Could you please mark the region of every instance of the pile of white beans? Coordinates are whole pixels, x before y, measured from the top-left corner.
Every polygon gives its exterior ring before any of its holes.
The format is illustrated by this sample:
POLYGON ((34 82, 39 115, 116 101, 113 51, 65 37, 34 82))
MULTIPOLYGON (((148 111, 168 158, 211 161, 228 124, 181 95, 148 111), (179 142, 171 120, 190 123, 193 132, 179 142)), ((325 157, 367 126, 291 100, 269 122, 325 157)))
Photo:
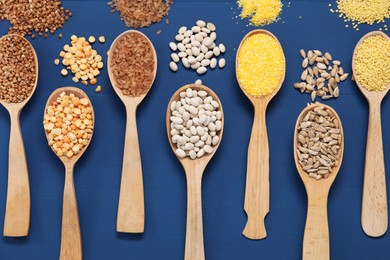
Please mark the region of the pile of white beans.
POLYGON ((177 64, 181 61, 184 67, 196 70, 199 75, 203 74, 207 72, 207 66, 214 70, 218 65, 221 69, 225 66, 226 62, 224 58, 217 59, 221 54, 225 53, 226 47, 221 43, 217 45, 215 42, 217 38, 216 29, 215 25, 211 23, 207 23, 201 20, 198 20, 195 26, 187 30, 187 27, 183 26, 179 29, 175 39, 177 43, 173 42, 169 42, 169 47, 174 52, 170 55, 172 60, 169 65, 170 69, 175 72, 179 69, 177 64))
POLYGON ((206 154, 211 154, 214 150, 213 146, 217 145, 220 140, 218 134, 222 127, 222 112, 219 103, 210 96, 207 92, 202 90, 198 91, 188 88, 186 90, 180 93, 180 100, 174 101, 170 104, 171 115, 170 119, 171 125, 171 135, 172 141, 177 147, 175 152, 178 157, 183 158, 188 156, 192 159, 200 158, 206 154))

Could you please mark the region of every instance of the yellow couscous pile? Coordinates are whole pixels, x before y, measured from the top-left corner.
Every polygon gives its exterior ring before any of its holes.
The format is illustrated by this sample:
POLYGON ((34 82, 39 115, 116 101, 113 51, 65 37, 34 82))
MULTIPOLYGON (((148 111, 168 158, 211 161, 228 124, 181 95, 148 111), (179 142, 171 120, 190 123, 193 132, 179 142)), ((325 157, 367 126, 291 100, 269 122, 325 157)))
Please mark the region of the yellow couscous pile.
POLYGON ((250 23, 256 26, 261 26, 266 25, 278 20, 278 18, 282 10, 282 4, 280 0, 238 0, 237 2, 239 7, 243 9, 240 15, 241 18, 250 18, 250 23))
POLYGON ((354 27, 357 27, 357 24, 365 23, 371 25, 377 23, 384 22, 384 18, 385 19, 390 17, 390 0, 338 0, 336 1, 338 9, 336 11, 341 14, 338 15, 346 21, 351 21, 355 24, 354 27))
POLYGON ((354 63, 354 76, 359 82, 363 87, 370 91, 380 91, 385 90, 390 83, 390 40, 381 35, 374 35, 364 40, 361 45, 359 45, 356 51, 354 63))
POLYGON ((240 85, 244 88, 246 92, 253 96, 265 96, 271 93, 279 86, 281 78, 284 76, 285 70, 285 59, 283 51, 277 40, 269 35, 262 33, 256 33, 249 37, 243 42, 238 54, 237 75, 240 85))

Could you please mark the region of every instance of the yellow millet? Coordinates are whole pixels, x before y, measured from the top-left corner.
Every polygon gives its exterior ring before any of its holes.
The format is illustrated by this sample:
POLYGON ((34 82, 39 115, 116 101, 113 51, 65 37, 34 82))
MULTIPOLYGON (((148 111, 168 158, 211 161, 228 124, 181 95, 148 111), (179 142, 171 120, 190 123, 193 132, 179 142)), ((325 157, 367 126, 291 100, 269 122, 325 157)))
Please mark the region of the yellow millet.
POLYGON ((341 13, 342 17, 346 18, 352 21, 359 23, 365 23, 371 25, 377 23, 384 22, 384 19, 390 17, 390 0, 337 0, 338 12, 341 13))
POLYGON ((241 18, 250 18, 250 23, 256 26, 261 26, 269 24, 278 20, 278 18, 282 10, 282 4, 280 0, 238 0, 237 2, 239 7, 243 9, 240 15, 241 18))
POLYGON ((355 69, 354 74, 355 79, 358 80, 363 87, 370 91, 380 91, 385 90, 390 83, 390 40, 380 35, 377 35, 366 38, 361 45, 357 47, 354 65, 355 69))
POLYGON ((273 92, 278 86, 285 72, 285 59, 283 51, 275 38, 263 33, 257 33, 247 38, 243 43, 239 51, 238 56, 237 76, 240 84, 246 91, 248 93, 253 96, 264 96, 273 92))

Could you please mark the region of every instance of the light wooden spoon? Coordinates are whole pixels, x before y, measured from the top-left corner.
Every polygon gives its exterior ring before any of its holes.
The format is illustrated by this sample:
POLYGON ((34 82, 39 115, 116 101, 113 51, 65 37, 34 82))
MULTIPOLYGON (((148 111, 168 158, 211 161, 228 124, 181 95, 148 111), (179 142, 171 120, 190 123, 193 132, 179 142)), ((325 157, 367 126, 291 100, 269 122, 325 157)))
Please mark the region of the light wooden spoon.
POLYGON ((6 208, 4 223, 4 228, 3 235, 5 236, 16 237, 27 236, 29 231, 30 219, 30 193, 28 169, 19 118, 22 110, 34 93, 36 89, 38 80, 38 61, 36 53, 33 47, 24 37, 14 34, 10 34, 2 37, 8 37, 10 36, 19 37, 28 43, 33 53, 35 62, 35 82, 31 94, 23 102, 17 103, 10 103, 0 100, 0 102, 9 112, 11 124, 9 148, 8 181, 6 208))
POLYGON ((117 86, 110 64, 112 63, 112 58, 111 51, 115 49, 117 43, 120 38, 128 34, 139 34, 146 38, 152 48, 154 55, 154 77, 150 85, 149 91, 154 81, 157 70, 157 56, 153 44, 143 33, 133 30, 128 30, 117 37, 112 44, 109 52, 108 53, 108 72, 113 88, 124 104, 126 108, 127 120, 122 171, 122 172, 117 220, 117 232, 136 233, 144 233, 145 217, 144 192, 141 159, 138 138, 136 119, 136 111, 138 106, 148 93, 137 97, 125 96, 117 86))
POLYGON ((302 257, 303 260, 326 260, 330 259, 329 230, 328 224, 327 203, 329 191, 338 173, 342 163, 344 147, 344 135, 342 125, 338 115, 334 109, 326 105, 318 103, 316 103, 306 107, 299 116, 296 123, 294 137, 294 158, 297 169, 306 189, 308 200, 308 208, 304 235, 302 257), (332 172, 327 178, 318 180, 312 178, 303 170, 296 153, 298 142, 297 130, 301 121, 308 111, 313 109, 319 106, 323 106, 331 111, 339 122, 340 128, 340 133, 342 137, 342 141, 340 147, 340 154, 339 163, 337 167, 332 168, 332 172))
MULTIPOLYGON (((82 260, 82 244, 80 226, 78 212, 77 202, 74 184, 74 166, 86 150, 87 149, 92 138, 92 135, 91 138, 86 146, 76 155, 74 155, 70 158, 63 156, 59 158, 63 163, 65 167, 65 181, 63 199, 62 226, 61 244, 60 255, 60 260, 82 260)), ((63 91, 67 94, 73 93, 76 97, 89 99, 86 93, 80 89, 73 87, 63 87, 55 90, 49 97, 45 107, 45 112, 50 105, 54 102, 63 91)), ((93 127, 95 123, 95 116, 92 104, 89 100, 92 108, 93 127)), ((47 134, 45 130, 46 138, 47 134)))
POLYGON ((193 160, 189 157, 181 158, 177 156, 185 171, 187 182, 187 220, 186 235, 185 256, 185 260, 200 260, 205 259, 203 234, 202 213, 202 207, 201 186, 203 173, 206 167, 218 148, 221 141, 224 127, 224 120, 222 104, 217 95, 212 90, 205 86, 192 84, 190 84, 182 87, 175 92, 169 102, 166 115, 166 125, 169 142, 174 153, 177 148, 175 144, 172 141, 170 122, 171 113, 170 106, 173 101, 180 100, 180 93, 188 88, 199 91, 202 90, 207 92, 215 100, 219 103, 222 114, 222 127, 218 134, 219 138, 219 143, 215 146, 213 146, 213 152, 210 154, 205 154, 203 157, 193 160))
MULTIPOLYGON (((270 190, 269 185, 269 148, 266 124, 266 110, 269 103, 273 97, 277 94, 281 87, 285 77, 285 72, 280 80, 278 85, 273 92, 265 96, 254 97, 245 91, 237 75, 237 80, 242 90, 254 106, 254 119, 251 137, 248 149, 246 186, 244 208, 248 218, 247 223, 243 231, 243 235, 251 239, 264 239, 267 235, 264 221, 266 216, 269 211, 270 190)), ((260 29, 251 31, 245 36, 241 42, 237 52, 236 63, 236 73, 238 68, 238 56, 243 42, 249 37, 255 34, 261 33, 266 34, 274 38, 282 49, 278 40, 273 34, 268 31, 260 29)))
MULTIPOLYGON (((385 169, 384 160, 382 135, 381 116, 381 102, 390 89, 390 81, 386 90, 380 91, 368 91, 359 81, 358 77, 355 77, 355 81, 360 90, 367 99, 369 106, 369 117, 367 138, 366 149, 365 168, 362 203, 362 210, 361 221, 364 232, 368 235, 374 237, 378 237, 382 235, 387 231, 388 223, 388 211, 386 189, 385 169)), ((358 46, 366 39, 371 36, 380 35, 390 40, 386 34, 380 31, 375 31, 364 35, 356 45, 353 56, 352 65, 353 74, 356 75, 355 68, 355 57, 358 46)))

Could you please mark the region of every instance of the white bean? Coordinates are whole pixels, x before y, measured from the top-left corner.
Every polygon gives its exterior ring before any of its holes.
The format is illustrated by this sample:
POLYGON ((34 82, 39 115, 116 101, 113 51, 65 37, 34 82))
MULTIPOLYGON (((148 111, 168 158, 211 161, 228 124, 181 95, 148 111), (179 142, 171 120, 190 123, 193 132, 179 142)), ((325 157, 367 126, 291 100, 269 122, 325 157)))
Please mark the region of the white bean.
POLYGON ((216 67, 217 63, 217 62, 216 58, 212 58, 210 64, 210 68, 213 69, 216 67))
POLYGON ((175 63, 179 62, 180 58, 179 57, 176 53, 172 53, 171 56, 172 61, 176 62, 175 63))
POLYGON ((211 37, 207 37, 203 40, 203 44, 208 47, 212 45, 214 42, 214 41, 211 37))
POLYGON ((208 59, 204 59, 201 61, 201 65, 204 67, 206 67, 210 65, 210 60, 208 59))
POLYGON ((201 28, 206 26, 206 24, 203 20, 199 20, 196 22, 197 26, 201 27, 201 28))
POLYGON ((183 66, 187 68, 191 67, 190 66, 189 62, 188 64, 188 59, 187 58, 183 58, 182 61, 183 66))
POLYGON ((226 62, 224 58, 221 58, 218 63, 219 67, 220 69, 221 67, 221 69, 225 67, 226 62))
POLYGON ((189 43, 190 42, 190 38, 188 37, 187 37, 183 39, 182 44, 185 45, 189 43))
POLYGON ((193 31, 189 30, 188 30, 184 33, 184 37, 189 37, 193 35, 193 31))
POLYGON ((219 50, 220 48, 221 53, 225 53, 226 49, 226 48, 224 44, 220 43, 219 46, 219 50))
POLYGON ((169 46, 172 51, 176 51, 177 50, 177 46, 174 42, 170 42, 169 45, 169 46))
POLYGON ((183 33, 187 31, 187 27, 183 26, 179 28, 178 33, 181 34, 185 34, 183 33))
POLYGON ((180 58, 184 58, 187 57, 187 54, 184 50, 183 52, 179 52, 178 55, 180 58))
POLYGON ((197 47, 192 47, 191 49, 193 57, 194 56, 199 56, 200 54, 200 49, 197 47))
POLYGON ((192 149, 189 153, 190 158, 194 160, 195 159, 197 158, 197 153, 193 150, 192 149))
POLYGON ((214 55, 213 51, 207 51, 205 55, 206 60, 207 59, 209 59, 214 55))
POLYGON ((197 126, 196 131, 197 129, 197 133, 199 136, 203 136, 205 132, 204 133, 204 129, 200 126, 197 126))
POLYGON ((211 31, 215 31, 216 30, 216 26, 212 23, 211 22, 207 23, 207 28, 211 31))
POLYGON ((217 58, 220 54, 220 50, 219 47, 214 47, 213 52, 213 53, 217 58))
POLYGON ((195 70, 199 68, 201 65, 201 64, 198 60, 196 63, 191 65, 191 68, 195 70))
POLYGON ((209 145, 205 145, 204 144, 203 149, 206 153, 211 154, 213 152, 213 148, 209 145))
POLYGON ((217 37, 216 33, 215 32, 211 32, 210 37, 211 38, 215 41, 217 37))
POLYGON ((195 40, 199 42, 199 43, 203 41, 203 36, 199 33, 198 32, 195 36, 195 40))
POLYGON ((219 136, 214 136, 212 140, 212 143, 214 146, 218 144, 219 140, 219 136))
POLYGON ((177 64, 173 61, 171 62, 170 62, 169 66, 171 70, 171 71, 175 72, 179 69, 178 68, 177 64))
POLYGON ((176 149, 176 155, 181 158, 184 158, 186 155, 185 151, 181 149, 176 149))
POLYGON ((184 35, 180 34, 178 34, 175 36, 175 40, 180 42, 184 39, 184 35))
POLYGON ((203 74, 207 72, 207 68, 206 68, 202 66, 198 68, 197 71, 198 74, 203 74))
POLYGON ((195 135, 191 136, 190 138, 190 142, 193 143, 197 143, 200 139, 200 137, 196 135, 196 128, 195 131, 195 135))
POLYGON ((197 157, 199 158, 203 156, 205 154, 204 149, 200 149, 197 153, 197 157))
POLYGON ((198 79, 195 81, 195 85, 202 85, 202 80, 198 79))
POLYGON ((206 47, 206 46, 202 44, 200 48, 201 48, 202 53, 205 54, 209 51, 208 47, 206 47))
POLYGON ((205 57, 204 53, 200 53, 196 58, 196 60, 200 62, 204 60, 204 55, 205 57))

